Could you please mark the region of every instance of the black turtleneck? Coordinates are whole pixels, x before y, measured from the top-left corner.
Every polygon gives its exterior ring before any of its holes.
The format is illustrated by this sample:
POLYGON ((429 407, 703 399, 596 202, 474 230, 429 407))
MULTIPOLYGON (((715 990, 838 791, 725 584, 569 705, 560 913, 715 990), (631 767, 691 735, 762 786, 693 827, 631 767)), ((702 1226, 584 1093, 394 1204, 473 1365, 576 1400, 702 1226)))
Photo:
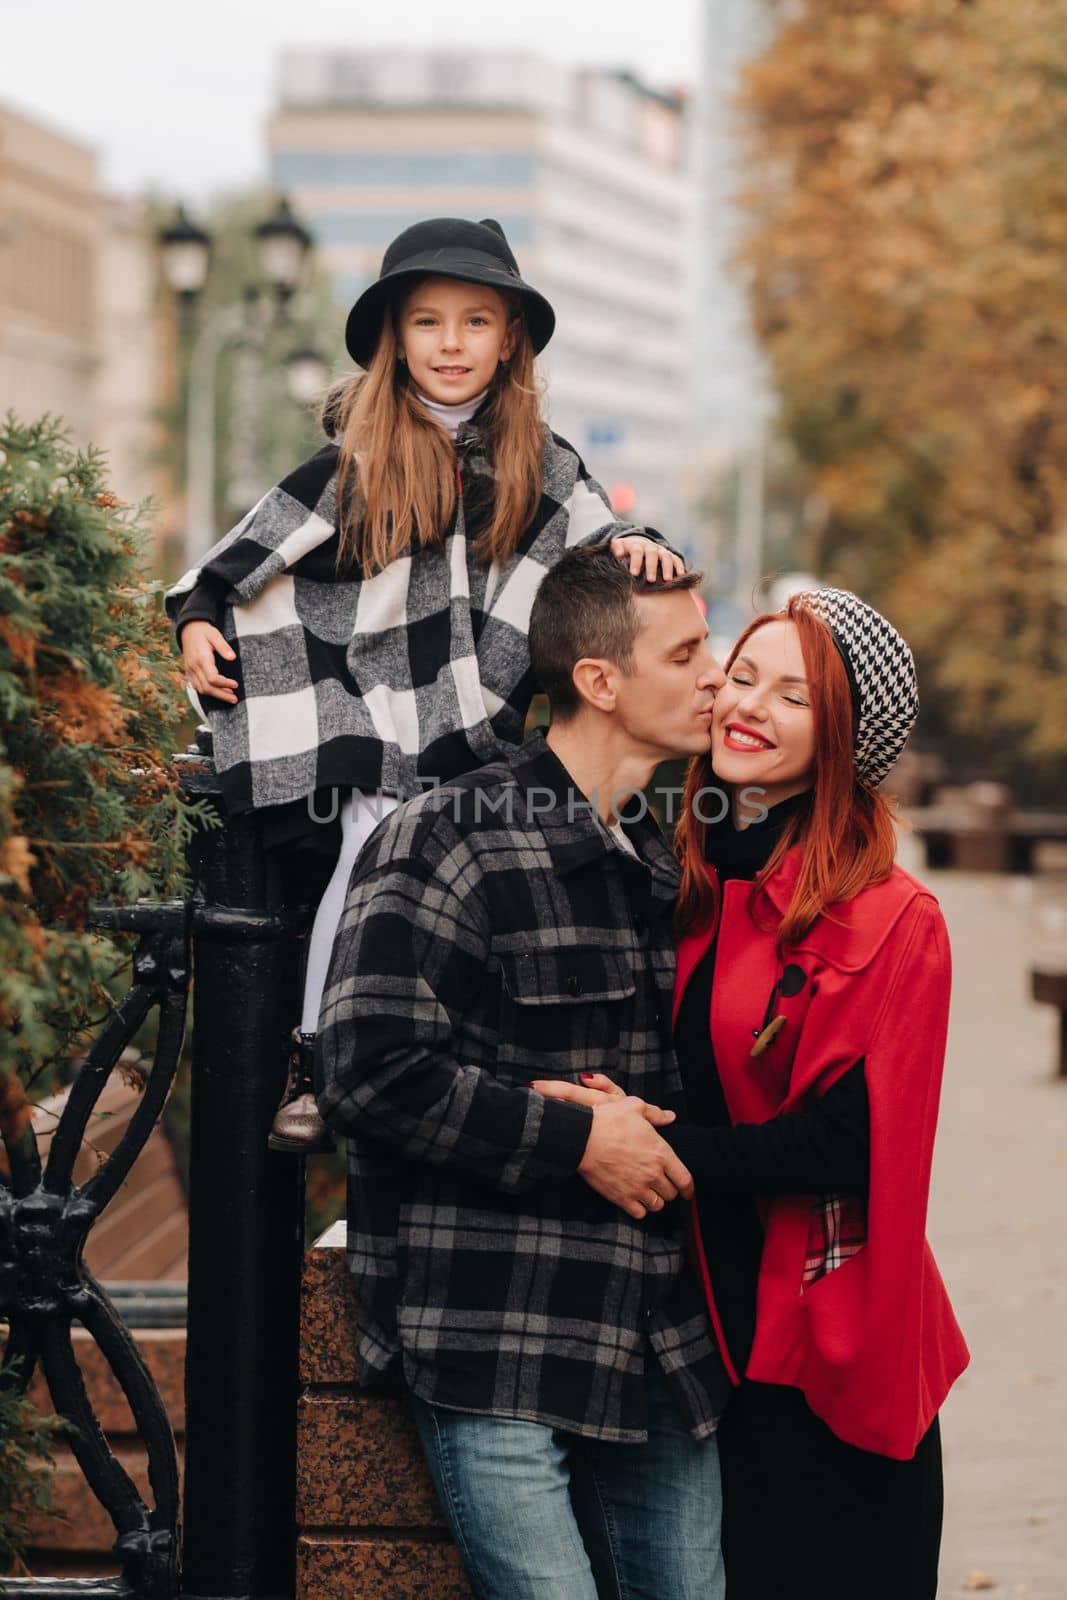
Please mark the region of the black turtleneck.
MULTIPOLYGON (((695 1178, 701 1229, 716 1301, 731 1357, 739 1372, 746 1366, 755 1327, 756 1290, 763 1236, 753 1196, 780 1193, 866 1192, 869 1160, 869 1114, 862 1060, 858 1062, 806 1111, 776 1117, 767 1123, 731 1125, 709 1035, 710 1003, 718 941, 714 941, 691 976, 682 999, 675 1028, 675 1045, 685 1092, 687 1119, 661 1131, 695 1178)), ((791 819, 808 806, 808 794, 781 801, 764 819, 738 831, 730 818, 707 830, 706 852, 721 881, 752 879, 766 863, 791 819)))

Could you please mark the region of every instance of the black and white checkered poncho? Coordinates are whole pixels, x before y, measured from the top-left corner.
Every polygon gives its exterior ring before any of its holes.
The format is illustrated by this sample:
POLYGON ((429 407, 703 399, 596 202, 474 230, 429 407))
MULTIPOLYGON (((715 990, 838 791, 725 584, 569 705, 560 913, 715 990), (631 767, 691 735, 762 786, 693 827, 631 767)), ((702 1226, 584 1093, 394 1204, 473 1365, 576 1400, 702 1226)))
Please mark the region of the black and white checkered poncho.
POLYGON ((461 428, 456 443, 462 493, 444 544, 402 555, 373 577, 336 576, 336 444, 327 445, 273 489, 167 595, 168 612, 174 619, 193 589, 211 583, 226 602, 219 625, 239 657, 224 670, 239 683, 237 705, 207 702, 219 782, 230 812, 283 804, 335 785, 408 796, 500 757, 503 748, 521 742, 526 713, 535 688, 528 655, 527 632, 532 601, 542 577, 568 548, 639 530, 615 521, 605 494, 568 443, 546 429, 542 502, 510 560, 487 568, 471 550, 491 475, 477 423, 461 428))

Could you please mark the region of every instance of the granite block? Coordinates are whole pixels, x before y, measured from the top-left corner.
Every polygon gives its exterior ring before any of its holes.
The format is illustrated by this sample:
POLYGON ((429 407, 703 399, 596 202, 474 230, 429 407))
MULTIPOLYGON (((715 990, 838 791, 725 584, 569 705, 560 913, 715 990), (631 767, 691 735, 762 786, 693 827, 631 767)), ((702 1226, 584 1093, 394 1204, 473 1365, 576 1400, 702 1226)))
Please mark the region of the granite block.
POLYGON ((471 1592, 436 1498, 413 1423, 398 1398, 387 1393, 363 1394, 358 1389, 355 1292, 344 1259, 344 1225, 332 1229, 305 1255, 301 1314, 300 1375, 307 1388, 299 1403, 297 1482, 297 1600, 471 1600, 471 1592))
POLYGON ((454 1546, 448 1543, 398 1539, 390 1540, 344 1535, 301 1534, 297 1544, 296 1600, 471 1600, 472 1592, 454 1546))
POLYGON ((415 1426, 398 1399, 334 1391, 312 1392, 300 1398, 298 1417, 297 1520, 302 1527, 361 1527, 446 1528, 424 1459, 415 1426))
POLYGON ((300 1376, 303 1383, 357 1383, 360 1376, 356 1347, 356 1300, 351 1276, 347 1269, 343 1247, 318 1245, 305 1253, 301 1298, 300 1376))
MULTIPOLYGON (((118 1535, 110 1517, 93 1492, 68 1447, 60 1445, 55 1454, 55 1471, 52 1478, 52 1509, 56 1516, 32 1508, 27 1511, 28 1547, 39 1558, 46 1552, 64 1552, 80 1554, 107 1553, 113 1550, 118 1535)), ((141 1445, 109 1441, 114 1456, 132 1480, 147 1505, 155 1504, 148 1477, 146 1452, 141 1445)))

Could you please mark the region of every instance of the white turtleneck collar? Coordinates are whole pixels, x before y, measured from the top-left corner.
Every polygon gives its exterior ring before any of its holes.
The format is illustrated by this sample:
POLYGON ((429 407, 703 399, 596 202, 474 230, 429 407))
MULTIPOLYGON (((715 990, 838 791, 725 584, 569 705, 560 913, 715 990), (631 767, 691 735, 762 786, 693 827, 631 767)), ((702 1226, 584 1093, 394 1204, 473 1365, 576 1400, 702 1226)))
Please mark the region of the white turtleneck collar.
POLYGON ((460 427, 472 418, 488 394, 488 389, 471 399, 455 404, 446 404, 435 401, 416 390, 417 398, 427 410, 446 430, 452 439, 456 439, 460 427))

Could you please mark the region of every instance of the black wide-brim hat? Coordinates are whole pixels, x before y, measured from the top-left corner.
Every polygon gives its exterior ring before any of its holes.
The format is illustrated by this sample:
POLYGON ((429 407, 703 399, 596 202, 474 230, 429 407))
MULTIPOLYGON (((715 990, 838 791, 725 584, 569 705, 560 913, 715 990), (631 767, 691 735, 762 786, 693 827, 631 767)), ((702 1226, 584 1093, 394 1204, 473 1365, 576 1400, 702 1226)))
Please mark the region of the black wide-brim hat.
POLYGON ((394 300, 403 283, 427 276, 437 276, 486 285, 521 299, 525 321, 535 354, 546 346, 554 331, 555 315, 549 302, 523 279, 500 224, 491 218, 476 222, 458 218, 434 218, 414 224, 399 235, 386 249, 378 280, 363 292, 349 313, 346 325, 345 344, 354 361, 364 369, 370 364, 380 336, 385 309, 394 300))

